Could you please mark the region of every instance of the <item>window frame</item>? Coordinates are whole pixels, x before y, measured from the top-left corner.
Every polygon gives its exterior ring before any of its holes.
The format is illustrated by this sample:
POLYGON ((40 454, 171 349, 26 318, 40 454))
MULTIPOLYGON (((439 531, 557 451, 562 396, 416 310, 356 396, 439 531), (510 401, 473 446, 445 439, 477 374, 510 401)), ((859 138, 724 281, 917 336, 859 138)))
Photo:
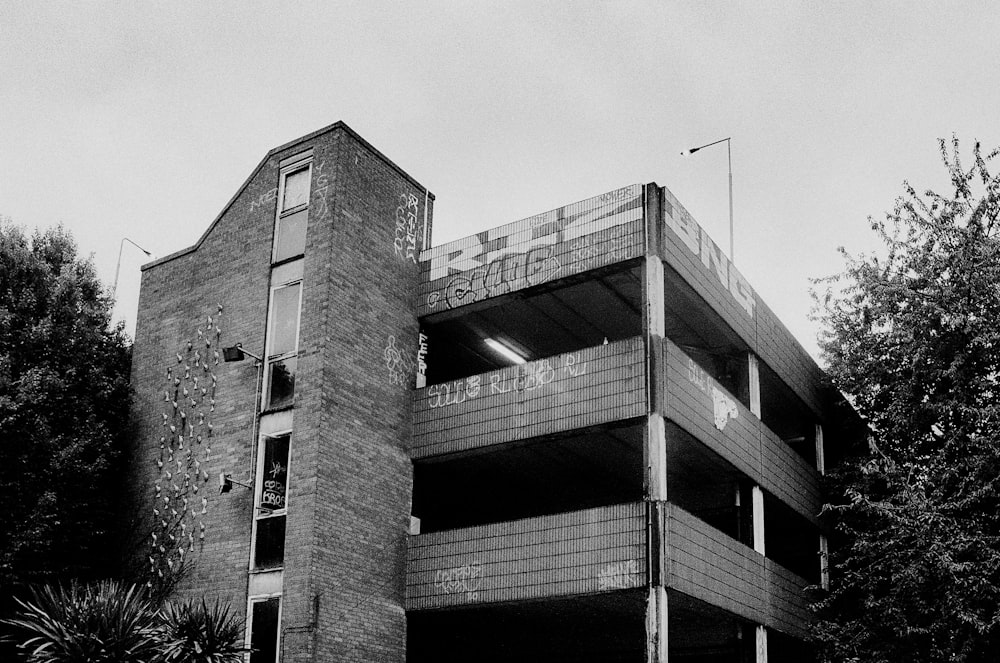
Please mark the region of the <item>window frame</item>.
POLYGON ((280 167, 279 174, 279 183, 277 191, 276 208, 271 260, 271 264, 277 264, 296 259, 304 255, 304 251, 291 255, 278 258, 278 250, 281 227, 281 221, 302 211, 306 211, 306 232, 308 228, 308 210, 310 205, 312 190, 312 165, 313 157, 311 151, 300 158, 295 159, 280 167), (305 203, 283 210, 286 183, 289 177, 303 170, 307 172, 306 180, 307 184, 305 203))
POLYGON ((284 554, 280 565, 257 567, 256 561, 258 526, 259 521, 280 517, 285 518, 286 528, 290 491, 292 444, 292 429, 260 434, 258 439, 253 506, 254 511, 251 536, 250 557, 249 564, 251 573, 265 573, 284 569, 284 554), (267 439, 276 439, 288 437, 288 456, 286 463, 285 507, 281 509, 265 511, 261 509, 260 502, 264 486, 264 463, 266 443, 267 439))
POLYGON ((260 411, 265 412, 289 408, 294 406, 294 388, 293 386, 292 403, 275 406, 271 406, 271 375, 273 363, 292 358, 298 358, 301 329, 301 319, 303 296, 303 280, 301 274, 297 274, 285 282, 271 284, 268 303, 267 334, 266 345, 264 357, 264 373, 261 394, 260 411), (271 352, 274 342, 272 331, 274 319, 274 303, 275 295, 278 290, 298 285, 298 298, 295 316, 295 336, 292 350, 275 354, 271 352))
POLYGON ((283 594, 281 592, 248 596, 247 601, 246 622, 244 644, 248 651, 245 655, 245 661, 249 663, 252 654, 249 651, 252 642, 253 628, 253 608, 255 603, 261 603, 273 599, 278 599, 278 609, 275 639, 275 659, 274 663, 279 663, 281 658, 281 641, 282 631, 281 627, 284 605, 283 594))

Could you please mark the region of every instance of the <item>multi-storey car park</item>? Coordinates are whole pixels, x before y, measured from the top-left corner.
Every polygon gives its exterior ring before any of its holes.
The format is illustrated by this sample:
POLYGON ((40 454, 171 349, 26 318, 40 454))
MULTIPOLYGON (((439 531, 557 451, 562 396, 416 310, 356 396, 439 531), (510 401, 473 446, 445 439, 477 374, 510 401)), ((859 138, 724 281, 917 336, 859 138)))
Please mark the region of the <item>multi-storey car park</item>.
POLYGON ((136 440, 129 476, 140 562, 155 577, 174 578, 178 594, 218 596, 245 611, 252 663, 283 661, 807 661, 808 587, 827 585, 820 477, 826 460, 848 441, 856 420, 837 403, 821 372, 718 247, 664 186, 635 184, 431 249, 432 193, 339 122, 269 152, 195 246, 144 266, 133 363, 136 440))

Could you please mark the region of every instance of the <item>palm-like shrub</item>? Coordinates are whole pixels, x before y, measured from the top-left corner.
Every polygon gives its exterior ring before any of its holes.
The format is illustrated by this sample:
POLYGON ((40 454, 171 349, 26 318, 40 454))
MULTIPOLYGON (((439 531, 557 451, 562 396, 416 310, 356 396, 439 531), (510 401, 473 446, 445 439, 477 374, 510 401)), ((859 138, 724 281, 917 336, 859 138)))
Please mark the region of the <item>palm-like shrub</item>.
POLYGON ((21 607, 18 616, 4 622, 25 637, 20 646, 30 663, 158 663, 161 659, 163 636, 156 609, 136 586, 126 586, 115 581, 104 581, 91 585, 73 583, 66 587, 45 586, 32 590, 30 599, 18 602, 21 607))
POLYGON ((243 620, 231 613, 227 605, 217 602, 210 605, 203 600, 190 600, 176 604, 167 603, 160 607, 139 587, 108 580, 86 586, 75 582, 67 586, 44 586, 32 590, 29 600, 16 600, 20 607, 16 617, 0 621, 15 633, 14 640, 28 663, 240 663, 247 649, 243 645, 243 620))
POLYGON ((243 620, 231 613, 228 605, 217 601, 210 605, 203 599, 165 604, 161 610, 161 616, 165 639, 163 653, 165 663, 239 663, 247 650, 242 645, 244 624, 243 620))

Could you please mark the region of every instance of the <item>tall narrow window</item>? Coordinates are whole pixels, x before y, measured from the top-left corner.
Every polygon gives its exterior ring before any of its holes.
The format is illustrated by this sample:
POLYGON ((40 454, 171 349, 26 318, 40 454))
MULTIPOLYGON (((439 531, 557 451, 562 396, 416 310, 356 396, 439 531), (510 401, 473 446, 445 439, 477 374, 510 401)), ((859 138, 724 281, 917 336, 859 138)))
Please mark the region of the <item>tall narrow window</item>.
POLYGON ((284 559, 287 506, 287 490, 290 435, 264 436, 261 441, 258 464, 256 495, 254 550, 254 569, 265 569, 282 567, 284 559))
POLYGON ((306 231, 308 219, 308 208, 310 193, 311 166, 308 162, 296 164, 282 171, 279 186, 279 202, 275 230, 273 262, 279 262, 302 255, 305 249, 306 231))
POLYGON ((297 365, 297 353, 301 290, 301 281, 273 287, 269 311, 268 348, 264 408, 269 409, 285 407, 293 404, 295 376, 297 365))
POLYGON ((280 597, 268 597, 259 599, 251 599, 250 603, 249 636, 249 644, 252 649, 250 657, 250 663, 275 663, 278 659, 278 652, 280 608, 280 597))

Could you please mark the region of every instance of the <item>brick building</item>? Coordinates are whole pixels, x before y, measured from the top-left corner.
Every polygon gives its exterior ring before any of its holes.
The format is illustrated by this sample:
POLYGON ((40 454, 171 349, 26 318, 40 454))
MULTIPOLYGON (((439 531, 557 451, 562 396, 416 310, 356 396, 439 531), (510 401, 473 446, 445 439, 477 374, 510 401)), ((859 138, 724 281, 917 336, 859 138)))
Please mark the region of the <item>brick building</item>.
POLYGON ((631 186, 429 249, 434 195, 340 122, 271 151, 194 246, 144 266, 133 363, 137 432, 130 482, 140 515, 141 561, 155 574, 177 578, 177 593, 223 597, 245 612, 254 661, 641 661, 799 661, 808 610, 804 586, 825 584, 819 476, 841 430, 819 370, 729 261, 667 189, 653 184, 631 186))

